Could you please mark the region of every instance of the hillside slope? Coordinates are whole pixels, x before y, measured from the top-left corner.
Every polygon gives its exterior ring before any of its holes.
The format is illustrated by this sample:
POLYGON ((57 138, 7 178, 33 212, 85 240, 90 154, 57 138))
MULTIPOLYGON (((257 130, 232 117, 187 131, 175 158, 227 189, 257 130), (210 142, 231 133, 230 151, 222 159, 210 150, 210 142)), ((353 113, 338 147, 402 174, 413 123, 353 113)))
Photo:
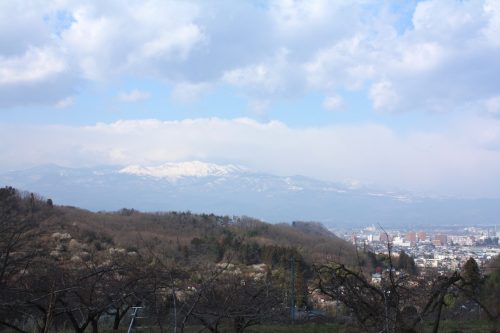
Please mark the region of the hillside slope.
MULTIPOLYGON (((61 235, 90 249, 98 251, 110 248, 123 248, 131 251, 144 250, 145 245, 160 248, 174 256, 190 256, 212 261, 219 261, 228 256, 247 264, 259 263, 265 260, 266 252, 277 248, 297 251, 309 262, 333 257, 344 260, 352 260, 354 256, 354 249, 352 245, 339 238, 318 223, 296 222, 289 224, 270 224, 248 217, 233 217, 210 214, 196 214, 188 212, 143 213, 132 209, 124 209, 114 212, 94 212, 70 206, 60 206, 56 204, 47 204, 47 200, 37 195, 30 199, 31 194, 20 194, 20 202, 29 202, 33 200, 35 214, 33 218, 36 222, 39 235, 44 239, 57 238, 61 235)), ((47 248, 47 253, 57 249, 47 248)))

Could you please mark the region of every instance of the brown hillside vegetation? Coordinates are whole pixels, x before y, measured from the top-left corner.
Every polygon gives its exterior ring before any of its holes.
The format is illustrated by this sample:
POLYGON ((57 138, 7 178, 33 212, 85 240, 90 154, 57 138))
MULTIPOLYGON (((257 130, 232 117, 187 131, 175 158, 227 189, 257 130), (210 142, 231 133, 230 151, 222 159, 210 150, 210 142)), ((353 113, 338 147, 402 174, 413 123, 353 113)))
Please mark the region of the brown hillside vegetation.
POLYGON ((187 324, 199 323, 216 332, 221 323, 233 323, 235 331, 241 332, 248 327, 269 320, 283 319, 290 301, 290 288, 294 289, 292 295, 297 305, 307 305, 308 281, 312 276, 311 265, 313 261, 335 258, 339 260, 352 261, 355 256, 353 247, 317 224, 299 223, 274 225, 246 217, 232 217, 184 212, 142 213, 132 209, 123 209, 117 212, 92 212, 72 207, 56 206, 52 201, 8 187, 0 189, 1 264, 0 271, 0 326, 23 332, 27 329, 42 332, 50 328, 70 325, 76 333, 81 333, 89 326, 96 333, 103 318, 114 317, 113 327, 118 328, 124 317, 134 305, 144 305, 152 322, 161 326, 169 318, 174 317, 175 325, 182 331, 187 324), (176 306, 173 315, 170 306, 176 306))
POLYGON ((144 213, 131 209, 123 209, 117 212, 92 212, 72 207, 62 207, 31 193, 22 193, 10 187, 0 188, 0 331, 34 332, 65 331, 72 330, 77 333, 110 329, 119 330, 127 325, 134 307, 140 307, 142 325, 164 332, 186 332, 207 330, 211 332, 243 332, 255 325, 282 325, 292 320, 321 323, 328 321, 357 326, 356 330, 370 332, 396 332, 439 331, 441 320, 482 318, 488 321, 487 327, 495 327, 500 317, 498 298, 500 270, 494 260, 483 275, 472 257, 462 271, 441 275, 431 272, 418 273, 411 257, 402 252, 396 257, 391 255, 391 244, 387 244, 389 255, 359 252, 350 244, 338 238, 318 223, 269 224, 249 217, 233 217, 185 212, 144 213), (375 283, 370 279, 374 267, 383 269, 380 282, 375 283))
MULTIPOLYGON (((218 216, 211 214, 195 214, 188 212, 144 213, 131 209, 123 209, 117 212, 100 212, 96 213, 72 207, 60 207, 54 206, 49 217, 40 223, 45 233, 54 232, 67 232, 85 242, 97 242, 132 249, 140 247, 143 242, 160 245, 165 249, 173 251, 183 247, 195 252, 197 245, 202 245, 206 247, 214 247, 223 252, 232 249, 231 242, 237 243, 240 249, 245 246, 258 248, 260 253, 264 248, 274 247, 293 248, 298 250, 309 262, 329 258, 335 258, 342 261, 355 259, 355 251, 352 245, 337 237, 319 224, 303 222, 295 222, 291 224, 270 224, 248 217, 238 217, 218 216)), ((256 263, 261 261, 256 258, 256 263)))

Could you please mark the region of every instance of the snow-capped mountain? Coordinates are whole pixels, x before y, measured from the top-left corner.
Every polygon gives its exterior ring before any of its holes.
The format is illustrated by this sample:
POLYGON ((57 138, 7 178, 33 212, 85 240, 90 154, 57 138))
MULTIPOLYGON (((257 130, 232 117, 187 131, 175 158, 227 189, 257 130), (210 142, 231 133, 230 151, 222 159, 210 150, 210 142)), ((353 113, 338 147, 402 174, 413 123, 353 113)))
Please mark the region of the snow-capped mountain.
POLYGON ((219 165, 210 163, 206 163, 198 161, 193 161, 191 162, 167 163, 153 167, 147 167, 136 165, 130 165, 119 170, 120 173, 142 176, 149 176, 159 178, 165 178, 171 180, 176 180, 182 177, 198 177, 219 176, 223 176, 240 172, 244 172, 249 171, 242 167, 233 165, 219 165))
POLYGON ((252 171, 240 166, 196 162, 168 163, 156 166, 95 167, 91 168, 67 168, 51 165, 0 174, 0 186, 10 186, 37 193, 51 199, 57 204, 71 205, 93 210, 117 210, 125 207, 148 211, 187 211, 234 215, 246 215, 272 222, 278 222, 298 220, 319 221, 331 226, 380 224, 384 226, 398 225, 453 224, 496 224, 500 215, 500 200, 467 200, 418 197, 408 193, 382 191, 360 186, 322 181, 300 176, 283 177, 252 171))

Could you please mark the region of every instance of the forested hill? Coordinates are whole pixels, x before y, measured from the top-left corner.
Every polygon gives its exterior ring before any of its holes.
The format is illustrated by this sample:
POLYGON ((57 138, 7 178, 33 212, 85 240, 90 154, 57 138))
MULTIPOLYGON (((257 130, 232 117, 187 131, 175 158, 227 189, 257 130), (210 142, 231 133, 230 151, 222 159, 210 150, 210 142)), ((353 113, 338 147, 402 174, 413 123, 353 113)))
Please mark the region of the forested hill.
POLYGON ((342 312, 351 323, 355 320, 368 331, 381 332, 388 322, 395 323, 406 315, 411 329, 397 332, 414 332, 421 321, 440 322, 441 312, 450 318, 466 316, 479 305, 493 325, 498 317, 498 300, 495 293, 498 288, 498 269, 483 277, 474 259, 468 260, 463 276, 454 271, 447 276, 428 274, 418 275, 410 263, 411 259, 402 252, 397 259, 371 253, 357 253, 352 245, 338 238, 318 223, 269 224, 251 218, 193 214, 188 212, 143 213, 130 209, 123 209, 117 212, 91 212, 74 207, 60 206, 48 199, 7 187, 0 189, 0 330, 9 329, 24 333, 31 332, 66 331, 69 326, 76 333, 84 333, 89 326, 93 333, 112 327, 118 333, 134 307, 141 306, 147 326, 179 328, 178 332, 206 329, 212 332, 241 332, 253 325, 286 323, 295 318, 295 310, 316 316, 312 310, 320 308, 322 320, 342 312), (376 286, 371 279, 374 266, 383 269, 384 283, 376 286), (456 293, 455 306, 442 312, 445 296, 456 293), (412 306, 411 314, 407 313, 407 304, 412 306))
POLYGON ((10 211, 15 210, 19 220, 27 219, 27 214, 32 214, 30 220, 40 240, 44 240, 42 246, 52 257, 63 256, 65 251, 70 251, 73 256, 79 253, 86 257, 88 252, 121 249, 128 252, 144 251, 146 247, 160 250, 164 253, 180 260, 207 260, 213 262, 218 262, 230 259, 243 264, 254 264, 261 263, 274 264, 294 254, 309 262, 327 259, 336 259, 343 262, 353 260, 355 253, 352 245, 339 238, 318 223, 306 222, 294 222, 290 224, 270 224, 248 217, 232 217, 209 214, 195 214, 188 212, 171 212, 143 213, 133 209, 125 209, 115 212, 93 212, 69 206, 59 206, 51 200, 27 193, 21 193, 11 188, 4 188, 2 201, 3 211, 10 205, 10 211))
POLYGON ((312 277, 313 263, 322 260, 350 260, 356 257, 352 246, 331 233, 319 224, 299 222, 291 224, 272 225, 251 218, 193 214, 188 212, 143 213, 130 209, 123 209, 117 212, 91 212, 74 207, 60 206, 51 201, 30 193, 21 193, 11 187, 0 188, 0 329, 11 328, 19 332, 33 331, 45 333, 47 327, 72 326, 75 333, 82 333, 88 325, 96 333, 106 320, 113 317, 113 328, 118 329, 132 306, 144 305, 148 317, 153 318, 149 325, 165 324, 171 314, 170 307, 180 305, 173 317, 182 332, 185 325, 212 325, 212 321, 205 321, 204 313, 217 307, 221 311, 214 325, 218 325, 220 320, 231 321, 242 330, 250 325, 286 317, 286 307, 290 302, 289 288, 293 289, 297 306, 306 306, 308 302, 308 282, 312 277), (241 317, 242 308, 253 315, 241 317))

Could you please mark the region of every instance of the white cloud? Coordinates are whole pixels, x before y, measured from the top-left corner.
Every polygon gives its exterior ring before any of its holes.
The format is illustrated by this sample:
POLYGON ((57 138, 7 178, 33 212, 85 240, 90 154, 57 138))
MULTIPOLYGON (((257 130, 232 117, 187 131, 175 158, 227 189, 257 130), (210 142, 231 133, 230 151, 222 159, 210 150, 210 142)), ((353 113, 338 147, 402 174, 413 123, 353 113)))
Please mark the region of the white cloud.
POLYGON ((200 29, 195 24, 190 24, 188 25, 182 26, 172 32, 168 35, 161 35, 149 41, 143 45, 139 53, 139 59, 137 60, 133 59, 135 55, 131 55, 132 62, 138 62, 140 63, 146 59, 164 57, 175 53, 181 60, 186 58, 192 46, 198 42, 202 38, 200 29))
POLYGON ((124 164, 157 165, 169 161, 202 160, 216 162, 221 161, 234 163, 254 169, 282 175, 301 174, 317 178, 341 181, 352 179, 389 188, 394 187, 419 191, 468 196, 500 196, 500 121, 483 118, 466 119, 451 125, 446 132, 415 131, 402 135, 384 126, 374 124, 297 128, 292 128, 276 121, 261 123, 246 118, 229 120, 212 118, 177 121, 142 120, 105 123, 85 127, 51 126, 0 125, 0 142, 17 142, 0 146, 0 161, 3 169, 24 167, 31 164, 54 163, 71 166, 103 164, 124 164))
POLYGON ((268 14, 271 19, 271 24, 269 33, 274 33, 278 40, 281 46, 285 45, 300 57, 303 56, 309 57, 310 52, 357 32, 362 25, 363 17, 372 14, 364 10, 364 6, 371 1, 340 1, 318 0, 276 0, 271 2, 268 14))
POLYGON ((484 36, 492 43, 497 46, 500 46, 500 3, 495 0, 486 0, 483 7, 486 16, 488 19, 488 24, 484 27, 483 32, 484 36))
POLYGON ((127 102, 129 103, 142 101, 147 100, 151 97, 151 93, 135 89, 134 90, 128 91, 120 92, 117 97, 122 102, 127 102))
POLYGON ((255 65, 242 68, 235 69, 227 71, 223 75, 223 80, 234 85, 245 86, 252 86, 256 87, 264 85, 270 88, 272 87, 270 83, 270 69, 263 65, 255 65))
POLYGON ((264 116, 266 112, 270 107, 272 103, 268 100, 264 99, 252 99, 248 104, 249 107, 251 111, 257 115, 262 116, 264 116))
POLYGON ((338 6, 338 4, 333 4, 329 1, 321 0, 302 1, 288 0, 282 0, 280 1, 273 1, 271 5, 271 14, 275 19, 277 27, 282 33, 291 34, 299 33, 304 29, 310 29, 311 25, 320 24, 324 24, 329 18, 331 6, 338 6))
POLYGON ((29 48, 23 56, 3 57, 0 54, 0 85, 16 84, 23 83, 30 83, 45 80, 58 74, 66 70, 66 65, 64 61, 53 50, 29 48))
POLYGON ((286 91, 293 83, 288 80, 293 77, 291 74, 292 67, 288 61, 288 50, 282 49, 273 57, 263 62, 229 70, 224 72, 222 76, 222 81, 243 88, 251 95, 270 96, 274 96, 286 93, 286 91))
POLYGON ((202 82, 200 83, 182 82, 175 85, 172 91, 172 95, 171 96, 174 101, 182 103, 189 103, 197 100, 209 92, 212 88, 210 84, 202 82))
MULTIPOLYGON (((451 111, 464 104, 480 102, 496 96, 500 71, 500 6, 496 0, 471 1, 431 0, 404 5, 377 1, 279 0, 267 3, 154 0, 144 1, 133 0, 124 5, 119 1, 55 1, 41 4, 37 1, 1 2, 0 14, 0 96, 7 96, 21 85, 38 82, 40 86, 25 91, 24 101, 17 97, 0 103, 2 107, 17 104, 52 103, 73 94, 81 80, 104 81, 133 77, 160 80, 176 88, 172 97, 186 101, 204 94, 206 86, 220 86, 221 82, 236 87, 251 100, 272 102, 283 97, 300 96, 309 91, 338 95, 344 89, 375 93, 380 82, 390 82, 399 102, 394 111, 451 111), (45 92, 50 98, 41 98, 45 92), (397 16, 412 18, 408 21, 397 16)), ((375 108, 383 109, 390 104, 380 102, 380 98, 373 98, 375 108)))
POLYGON ((28 1, 0 1, 0 53, 4 56, 19 56, 25 53, 30 48, 42 48, 51 43, 51 31, 46 21, 47 14, 56 9, 57 5, 46 2, 34 1, 26 0, 28 1))
POLYGON ((485 100, 484 102, 484 106, 487 112, 492 113, 490 114, 496 115, 500 114, 500 95, 496 95, 485 100))
POLYGON ((412 22, 414 27, 414 31, 429 39, 435 40, 447 44, 475 38, 478 31, 487 21, 484 15, 484 1, 473 1, 432 0, 428 1, 422 1, 418 3, 413 14, 412 22))
POLYGON ((242 67, 231 69, 224 72, 221 78, 223 83, 229 84, 240 88, 249 99, 249 108, 258 115, 262 115, 271 108, 273 101, 282 98, 297 98, 304 92, 303 69, 301 65, 290 61, 289 56, 289 51, 286 49, 278 49, 276 54, 261 62, 242 67))
POLYGON ((58 50, 47 48, 29 48, 24 54, 20 55, 0 56, 0 107, 9 107, 23 105, 37 105, 41 104, 56 105, 58 101, 76 93, 76 88, 80 81, 75 73, 68 64, 64 56, 60 54, 58 50))
POLYGON ((462 109, 464 104, 475 103, 493 96, 497 92, 495 87, 500 70, 498 64, 500 57, 500 48, 489 38, 485 35, 485 29, 490 26, 494 17, 486 12, 485 1, 439 1, 433 0, 418 3, 413 15, 413 29, 409 30, 394 40, 394 52, 386 54, 387 63, 381 63, 381 78, 390 81, 397 91, 400 102, 398 111, 410 110, 447 112, 462 109))
POLYGON ((376 110, 384 109, 392 111, 397 107, 399 101, 399 97, 393 87, 392 83, 388 81, 381 81, 372 85, 370 89, 370 97, 376 110))
POLYGON ((74 94, 79 81, 77 73, 73 70, 72 59, 68 57, 65 47, 59 43, 56 34, 51 29, 48 17, 50 13, 57 10, 59 4, 26 0, 28 1, 0 1, 0 107, 10 107, 24 105, 54 105, 60 100, 74 94))
POLYGON ((335 95, 331 96, 329 96, 324 99, 323 103, 323 107, 327 110, 340 111, 344 110, 345 106, 344 102, 341 96, 335 95))
POLYGON ((423 42, 421 43, 411 44, 403 46, 401 49, 400 61, 397 65, 401 67, 399 71, 416 72, 422 72, 431 71, 441 65, 445 58, 443 47, 434 42, 423 42))
POLYGON ((70 49, 73 56, 77 59, 85 77, 94 80, 103 80, 111 76, 117 76, 130 73, 140 73, 144 75, 161 77, 169 75, 167 63, 177 63, 185 60, 194 46, 203 41, 203 34, 199 26, 192 21, 199 15, 198 6, 190 2, 162 1, 133 1, 124 6, 120 1, 104 3, 99 2, 89 3, 79 6, 75 6, 72 11, 75 21, 61 36, 63 43, 70 49))
POLYGON ((450 111, 461 109, 464 104, 473 103, 489 98, 497 93, 496 88, 500 71, 500 50, 499 37, 490 32, 498 29, 500 10, 490 2, 474 1, 461 2, 457 1, 424 1, 418 3, 413 13, 412 24, 400 33, 390 20, 383 22, 384 10, 372 13, 371 19, 360 25, 353 32, 333 41, 329 46, 318 49, 305 65, 309 86, 317 90, 329 90, 341 88, 360 90, 371 87, 368 91, 376 109, 396 111, 450 111), (398 104, 387 101, 399 100, 398 104))
POLYGON ((58 101, 55 105, 56 108, 64 109, 73 106, 75 102, 75 98, 74 96, 71 96, 67 97, 58 101))
POLYGON ((320 89, 337 89, 341 87, 346 87, 350 89, 358 89, 362 88, 366 81, 372 78, 376 73, 373 63, 376 59, 370 50, 366 49, 366 37, 361 35, 357 35, 350 38, 341 40, 330 47, 318 51, 314 56, 311 61, 305 64, 305 68, 309 85, 313 88, 320 89))

